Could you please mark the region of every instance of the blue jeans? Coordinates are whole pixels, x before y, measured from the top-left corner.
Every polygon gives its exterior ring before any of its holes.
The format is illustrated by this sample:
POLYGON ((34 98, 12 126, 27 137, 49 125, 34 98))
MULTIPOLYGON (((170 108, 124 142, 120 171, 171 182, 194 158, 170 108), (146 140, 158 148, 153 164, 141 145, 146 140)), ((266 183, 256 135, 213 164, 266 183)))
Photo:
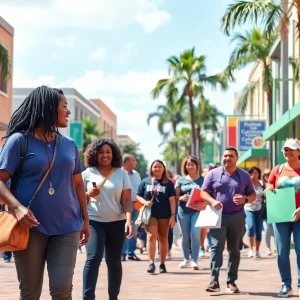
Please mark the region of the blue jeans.
POLYGON ((90 220, 90 232, 91 234, 88 242, 86 245, 87 259, 84 267, 83 278, 83 300, 95 300, 95 291, 99 272, 99 268, 103 257, 104 248, 106 252, 105 260, 107 265, 108 271, 107 275, 108 277, 108 288, 109 300, 117 300, 121 285, 122 277, 122 272, 121 255, 125 237, 124 227, 125 229, 125 220, 110 222, 99 222, 90 220))
POLYGON ((134 235, 131 239, 127 239, 125 240, 122 252, 123 255, 133 255, 136 249, 137 231, 138 228, 135 222, 137 220, 139 213, 134 207, 134 202, 133 204, 132 215, 133 227, 134 231, 134 235))
POLYGON ((4 260, 11 260, 12 256, 12 252, 8 251, 5 251, 3 257, 4 260))
POLYGON ((294 222, 296 223, 291 222, 277 223, 273 225, 275 240, 277 252, 277 262, 281 278, 283 284, 287 286, 291 286, 292 282, 291 274, 290 261, 289 254, 290 256, 290 250, 291 234, 293 233, 294 238, 295 250, 297 258, 298 285, 300 288, 300 221, 294 222))
POLYGON ((200 227, 195 227, 195 224, 199 216, 199 212, 195 212, 191 214, 184 214, 179 207, 178 218, 178 220, 181 228, 182 238, 182 246, 184 257, 185 260, 189 260, 190 250, 190 241, 191 239, 192 256, 193 262, 197 263, 199 253, 200 245, 200 234, 201 230, 200 227))
POLYGON ((261 210, 257 211, 251 211, 245 210, 246 217, 247 231, 247 236, 250 237, 254 237, 255 235, 255 239, 256 241, 260 241, 262 240, 263 220, 261 210))

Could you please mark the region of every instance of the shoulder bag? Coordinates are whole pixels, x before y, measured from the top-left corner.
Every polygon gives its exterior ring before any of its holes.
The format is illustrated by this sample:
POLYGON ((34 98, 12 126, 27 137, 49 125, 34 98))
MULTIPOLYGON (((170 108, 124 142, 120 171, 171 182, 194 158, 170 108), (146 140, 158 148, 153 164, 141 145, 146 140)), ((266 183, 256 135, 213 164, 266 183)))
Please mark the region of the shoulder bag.
MULTIPOLYGON (((4 211, 0 213, 0 226, 1 230, 0 237, 0 251, 15 251, 24 250, 27 248, 29 237, 29 227, 24 227, 20 225, 14 211, 4 211)), ((57 141, 58 137, 56 137, 55 147, 53 156, 52 161, 48 169, 44 175, 39 185, 29 203, 27 207, 29 209, 32 203, 32 202, 42 186, 49 174, 54 164, 56 156, 57 150, 57 146, 58 142, 57 141)))
MULTIPOLYGON (((151 217, 151 208, 149 208, 144 205, 143 205, 139 211, 139 214, 137 219, 135 222, 135 224, 139 227, 143 227, 144 225, 148 225, 151 217)), ((153 202, 155 196, 160 185, 159 183, 154 189, 154 178, 152 178, 152 183, 151 196, 151 200, 149 201, 153 202)))

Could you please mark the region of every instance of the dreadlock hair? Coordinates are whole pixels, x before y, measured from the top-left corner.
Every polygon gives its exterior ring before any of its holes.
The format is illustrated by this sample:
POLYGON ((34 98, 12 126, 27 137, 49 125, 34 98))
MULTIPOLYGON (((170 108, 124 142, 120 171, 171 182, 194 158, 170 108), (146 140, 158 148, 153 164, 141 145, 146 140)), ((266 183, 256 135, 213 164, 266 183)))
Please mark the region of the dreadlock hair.
POLYGON ((13 114, 9 123, 7 133, 5 137, 6 139, 12 135, 17 132, 31 133, 33 134, 38 126, 42 124, 45 130, 44 135, 48 134, 57 133, 59 134, 58 130, 56 126, 58 119, 58 108, 60 100, 60 95, 63 95, 63 91, 58 89, 50 88, 46 86, 42 86, 33 90, 20 106, 13 114))

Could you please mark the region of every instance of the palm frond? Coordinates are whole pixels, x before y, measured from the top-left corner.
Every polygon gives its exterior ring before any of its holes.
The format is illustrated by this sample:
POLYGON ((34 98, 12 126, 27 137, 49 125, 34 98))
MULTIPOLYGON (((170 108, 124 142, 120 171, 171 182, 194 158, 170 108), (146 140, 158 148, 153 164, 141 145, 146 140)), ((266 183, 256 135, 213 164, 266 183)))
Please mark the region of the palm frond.
POLYGON ((245 23, 258 24, 260 21, 267 25, 268 28, 274 32, 275 28, 270 25, 274 25, 279 22, 279 19, 276 20, 281 9, 280 4, 275 4, 275 2, 271 0, 259 0, 245 1, 241 0, 234 3, 235 4, 230 4, 221 20, 221 29, 226 35, 230 35, 231 31, 238 25, 244 25, 245 23), (270 16, 273 15, 274 19, 271 23, 270 16), (268 23, 265 21, 268 20, 268 23))
POLYGON ((157 84, 153 90, 151 92, 153 98, 156 99, 159 97, 164 88, 168 85, 169 81, 169 79, 160 79, 157 83, 157 84))
POLYGON ((238 112, 243 113, 246 111, 247 107, 249 102, 253 96, 257 87, 257 83, 255 82, 250 82, 249 84, 245 86, 238 100, 237 107, 238 112))

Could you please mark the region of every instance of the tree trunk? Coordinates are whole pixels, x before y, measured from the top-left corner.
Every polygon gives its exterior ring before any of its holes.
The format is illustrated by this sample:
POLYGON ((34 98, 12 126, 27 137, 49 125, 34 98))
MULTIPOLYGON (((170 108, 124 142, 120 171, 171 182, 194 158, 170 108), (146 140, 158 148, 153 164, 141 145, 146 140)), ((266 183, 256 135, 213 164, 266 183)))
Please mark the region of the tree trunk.
POLYGON ((198 156, 200 171, 202 170, 202 166, 201 151, 201 126, 197 126, 196 131, 197 148, 197 153, 199 153, 199 158, 198 156))
MULTIPOLYGON (((174 166, 175 172, 176 174, 180 174, 179 165, 179 157, 178 148, 178 144, 177 140, 175 140, 174 149, 175 153, 175 157, 174 166)), ((173 130, 173 136, 175 136, 177 129, 177 124, 175 123, 172 124, 173 130)))
POLYGON ((199 154, 197 153, 196 152, 196 141, 195 124, 195 119, 194 112, 193 99, 190 95, 189 98, 189 103, 191 119, 191 131, 192 135, 191 136, 192 140, 191 147, 191 154, 199 158, 199 154))
MULTIPOLYGON (((269 89, 267 92, 268 110, 268 126, 270 126, 273 122, 273 111, 272 94, 272 89, 269 89)), ((269 144, 269 168, 273 169, 273 156, 274 152, 273 145, 273 141, 270 141, 269 144)))

